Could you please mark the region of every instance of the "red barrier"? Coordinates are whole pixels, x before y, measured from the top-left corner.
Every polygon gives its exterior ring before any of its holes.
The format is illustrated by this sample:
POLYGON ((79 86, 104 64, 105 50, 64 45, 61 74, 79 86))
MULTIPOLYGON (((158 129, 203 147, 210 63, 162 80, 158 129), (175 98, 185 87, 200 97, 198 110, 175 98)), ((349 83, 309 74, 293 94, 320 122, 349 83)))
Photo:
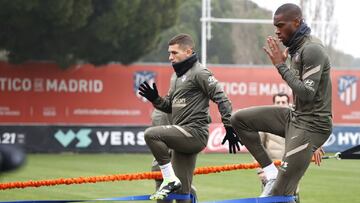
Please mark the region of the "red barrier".
MULTIPOLYGON (((99 182, 122 181, 143 180, 158 179, 162 179, 161 171, 155 171, 153 172, 147 172, 126 174, 108 175, 96 176, 86 177, 64 178, 45 180, 16 182, 0 183, 0 190, 4 190, 18 188, 36 187, 61 185, 80 184, 95 183, 99 182)), ((249 169, 255 169, 261 166, 257 163, 245 163, 241 164, 237 164, 218 166, 200 167, 195 169, 194 175, 198 175, 214 173, 218 173, 227 171, 249 169)), ((281 160, 277 160, 273 162, 277 166, 281 165, 281 160)))

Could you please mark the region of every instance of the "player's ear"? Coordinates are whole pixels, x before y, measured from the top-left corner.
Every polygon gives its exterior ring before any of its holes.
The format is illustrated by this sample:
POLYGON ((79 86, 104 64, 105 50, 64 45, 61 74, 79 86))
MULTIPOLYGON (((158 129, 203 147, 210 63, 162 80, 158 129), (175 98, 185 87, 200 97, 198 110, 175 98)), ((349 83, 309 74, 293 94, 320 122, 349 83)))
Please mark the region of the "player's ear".
POLYGON ((294 21, 294 25, 297 27, 299 27, 302 21, 302 19, 300 18, 296 18, 294 21))
POLYGON ((193 51, 191 48, 187 48, 186 51, 186 52, 188 56, 192 55, 193 51))

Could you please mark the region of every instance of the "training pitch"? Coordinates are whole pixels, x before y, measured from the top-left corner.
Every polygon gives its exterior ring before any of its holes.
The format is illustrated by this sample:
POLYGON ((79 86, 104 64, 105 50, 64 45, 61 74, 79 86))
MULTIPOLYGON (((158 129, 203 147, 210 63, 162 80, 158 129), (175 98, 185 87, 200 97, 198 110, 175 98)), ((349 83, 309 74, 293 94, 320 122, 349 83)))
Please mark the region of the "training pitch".
MULTIPOLYGON (((36 180, 94 176, 130 173, 143 172, 150 171, 152 159, 151 154, 29 154, 27 158, 27 164, 19 170, 1 175, 1 183, 6 182, 36 180)), ((331 159, 323 161, 320 167, 311 164, 300 184, 300 192, 301 202, 306 203, 335 203, 360 202, 360 160, 339 160, 331 159)), ((90 199, 150 194, 154 191, 154 184, 152 180, 141 180, 139 181, 126 181, 106 182, 91 184, 47 186, 36 188, 12 189, 0 191, 0 201, 17 200, 41 200, 90 199)), ((217 173, 205 175, 198 175, 194 176, 194 184, 197 189, 199 201, 220 200, 254 197, 260 195, 260 185, 255 170, 236 170, 236 171, 217 173)), ((229 164, 248 163, 253 162, 249 154, 201 154, 198 156, 197 167, 206 166, 217 166, 229 164)))

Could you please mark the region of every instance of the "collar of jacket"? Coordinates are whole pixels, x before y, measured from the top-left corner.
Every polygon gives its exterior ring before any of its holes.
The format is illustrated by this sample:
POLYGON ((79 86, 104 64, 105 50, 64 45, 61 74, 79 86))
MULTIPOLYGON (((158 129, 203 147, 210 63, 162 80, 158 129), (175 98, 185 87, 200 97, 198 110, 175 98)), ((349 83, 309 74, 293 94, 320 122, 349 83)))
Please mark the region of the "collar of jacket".
POLYGON ((311 30, 307 25, 306 23, 302 21, 300 26, 295 32, 288 43, 284 44, 287 47, 289 47, 289 52, 292 57, 301 46, 304 42, 306 37, 307 39, 310 35, 311 30))
POLYGON ((180 77, 186 73, 195 63, 198 60, 196 52, 195 54, 194 52, 191 56, 184 60, 177 63, 173 63, 172 65, 177 76, 178 77, 180 77))

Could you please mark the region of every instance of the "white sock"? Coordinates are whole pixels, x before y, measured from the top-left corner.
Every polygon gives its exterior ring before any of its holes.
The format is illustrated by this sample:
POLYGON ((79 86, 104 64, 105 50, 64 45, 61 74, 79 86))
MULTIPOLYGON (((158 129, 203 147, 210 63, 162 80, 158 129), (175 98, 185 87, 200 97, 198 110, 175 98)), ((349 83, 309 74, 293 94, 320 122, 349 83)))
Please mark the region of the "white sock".
POLYGON ((163 179, 175 179, 176 177, 175 173, 172 166, 171 162, 167 163, 169 164, 161 165, 159 165, 159 166, 161 170, 162 176, 163 174, 163 179))
POLYGON ((276 166, 275 167, 274 163, 271 163, 271 164, 263 168, 263 170, 267 179, 268 180, 272 179, 276 179, 276 178, 278 174, 278 170, 276 166))

